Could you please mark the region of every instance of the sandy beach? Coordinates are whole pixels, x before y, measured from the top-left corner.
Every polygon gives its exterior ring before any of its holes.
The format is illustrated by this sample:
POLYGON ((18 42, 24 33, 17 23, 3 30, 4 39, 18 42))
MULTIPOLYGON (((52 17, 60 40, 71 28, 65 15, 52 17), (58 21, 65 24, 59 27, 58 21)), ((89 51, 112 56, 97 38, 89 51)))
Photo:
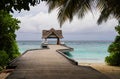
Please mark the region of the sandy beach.
POLYGON ((93 68, 106 75, 110 78, 113 79, 120 79, 120 67, 112 66, 110 66, 104 63, 79 63, 79 65, 84 66, 91 66, 93 68))
POLYGON ((15 70, 13 69, 5 69, 7 70, 0 71, 0 79, 6 79, 7 76, 11 73, 13 73, 11 72, 15 70))
POLYGON ((11 73, 0 73, 0 79, 4 79, 11 73))

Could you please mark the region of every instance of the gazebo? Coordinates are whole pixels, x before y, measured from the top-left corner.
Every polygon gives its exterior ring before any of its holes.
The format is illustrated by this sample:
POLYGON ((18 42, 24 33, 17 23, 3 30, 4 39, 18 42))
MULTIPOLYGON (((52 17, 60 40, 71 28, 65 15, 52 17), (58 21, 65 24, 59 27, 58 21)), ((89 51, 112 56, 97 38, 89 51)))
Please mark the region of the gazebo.
POLYGON ((64 38, 63 37, 62 32, 62 30, 56 30, 53 28, 49 29, 51 30, 43 30, 42 33, 42 38, 45 39, 46 42, 48 38, 52 39, 56 38, 54 39, 57 39, 57 43, 58 45, 62 43, 60 43, 60 39, 64 38))

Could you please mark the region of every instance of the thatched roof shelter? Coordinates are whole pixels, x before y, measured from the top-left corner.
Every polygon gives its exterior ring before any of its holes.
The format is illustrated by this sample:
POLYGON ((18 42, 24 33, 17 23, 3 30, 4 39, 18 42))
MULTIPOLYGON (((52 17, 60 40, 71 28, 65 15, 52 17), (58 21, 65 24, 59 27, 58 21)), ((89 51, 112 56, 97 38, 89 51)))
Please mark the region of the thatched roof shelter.
POLYGON ((47 38, 57 38, 57 44, 60 44, 60 39, 64 38, 63 37, 62 32, 62 30, 56 30, 53 28, 49 29, 51 30, 43 30, 42 33, 42 38, 47 40, 47 38))

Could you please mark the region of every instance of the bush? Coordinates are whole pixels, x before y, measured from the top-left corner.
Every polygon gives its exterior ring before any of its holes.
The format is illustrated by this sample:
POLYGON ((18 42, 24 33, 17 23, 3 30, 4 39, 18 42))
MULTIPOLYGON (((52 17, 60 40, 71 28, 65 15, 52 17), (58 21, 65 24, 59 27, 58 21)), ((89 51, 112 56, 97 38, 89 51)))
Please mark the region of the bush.
POLYGON ((120 51, 120 42, 116 42, 118 43, 114 42, 109 46, 108 51, 110 53, 119 53, 120 51))
POLYGON ((119 66, 120 64, 120 20, 118 26, 115 27, 115 29, 118 33, 118 34, 115 39, 113 43, 112 41, 112 44, 109 46, 108 51, 110 54, 110 55, 105 58, 105 61, 110 65, 119 66))
POLYGON ((105 60, 109 65, 118 66, 120 66, 120 53, 111 53, 109 57, 108 55, 105 60))
POLYGON ((9 58, 8 57, 9 61, 10 61, 19 56, 20 55, 16 41, 16 37, 15 30, 16 32, 19 28, 19 25, 17 25, 21 22, 19 20, 12 17, 12 15, 11 15, 5 11, 1 10, 0 11, 0 50, 4 50, 7 54, 9 58))
POLYGON ((0 51, 0 70, 4 69, 7 65, 9 60, 8 59, 8 54, 4 51, 0 51))

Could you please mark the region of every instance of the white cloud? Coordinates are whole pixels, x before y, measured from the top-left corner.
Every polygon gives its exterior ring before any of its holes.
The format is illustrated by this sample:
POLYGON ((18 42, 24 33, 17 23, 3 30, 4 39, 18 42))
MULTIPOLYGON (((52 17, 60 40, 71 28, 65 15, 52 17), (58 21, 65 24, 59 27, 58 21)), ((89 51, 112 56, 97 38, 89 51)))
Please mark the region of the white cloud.
MULTIPOLYGON (((31 8, 31 12, 30 10, 28 13, 23 11, 22 13, 16 14, 15 12, 14 17, 18 18, 21 22, 20 27, 21 27, 19 31, 16 33, 19 33, 18 36, 19 37, 20 37, 19 35, 20 33, 24 32, 28 32, 29 33, 28 36, 31 33, 41 33, 43 29, 49 29, 51 28, 60 29, 60 28, 57 18, 57 12, 55 9, 52 13, 48 13, 47 10, 48 10, 46 6, 45 7, 45 3, 43 3, 38 6, 34 7, 31 8)), ((62 27, 63 33, 66 35, 73 34, 80 35, 84 34, 88 34, 92 36, 97 36, 98 32, 100 35, 100 33, 104 33, 108 34, 113 32, 113 35, 115 35, 114 25, 115 27, 117 23, 118 22, 114 19, 112 19, 105 23, 102 23, 102 24, 98 26, 97 23, 97 21, 99 14, 97 11, 93 16, 90 12, 82 19, 78 19, 77 17, 74 17, 74 20, 70 23, 67 21, 62 27)), ((78 40, 80 38, 79 36, 78 40)), ((26 37, 25 39, 27 39, 26 37)), ((84 39, 86 39, 85 37, 84 39)), ((112 37, 111 39, 113 39, 112 37)))

